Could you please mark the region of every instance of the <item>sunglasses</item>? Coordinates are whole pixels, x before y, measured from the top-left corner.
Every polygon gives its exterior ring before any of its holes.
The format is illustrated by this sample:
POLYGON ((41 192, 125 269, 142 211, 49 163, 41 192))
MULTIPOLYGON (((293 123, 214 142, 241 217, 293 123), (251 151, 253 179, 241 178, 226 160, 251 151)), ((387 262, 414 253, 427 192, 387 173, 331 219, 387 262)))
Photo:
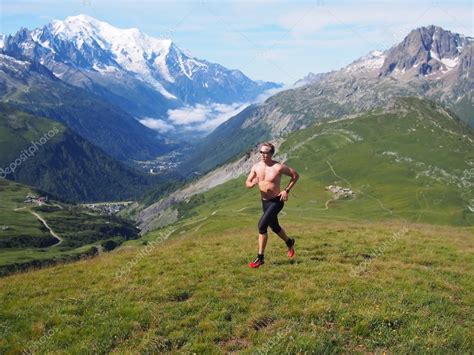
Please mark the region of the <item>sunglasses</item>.
POLYGON ((272 152, 268 151, 260 151, 261 154, 269 154, 272 152))

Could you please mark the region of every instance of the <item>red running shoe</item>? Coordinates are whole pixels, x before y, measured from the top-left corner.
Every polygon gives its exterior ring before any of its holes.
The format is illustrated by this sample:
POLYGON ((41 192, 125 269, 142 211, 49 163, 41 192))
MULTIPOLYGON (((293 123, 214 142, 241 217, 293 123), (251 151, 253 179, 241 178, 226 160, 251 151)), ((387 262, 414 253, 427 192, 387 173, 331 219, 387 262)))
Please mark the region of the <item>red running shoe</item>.
POLYGON ((294 244, 295 246, 295 239, 289 239, 289 243, 287 244, 288 248, 288 254, 287 254, 289 258, 293 258, 295 253, 294 244))
POLYGON ((264 260, 257 257, 255 260, 249 263, 249 267, 253 268, 257 268, 264 264, 264 260))

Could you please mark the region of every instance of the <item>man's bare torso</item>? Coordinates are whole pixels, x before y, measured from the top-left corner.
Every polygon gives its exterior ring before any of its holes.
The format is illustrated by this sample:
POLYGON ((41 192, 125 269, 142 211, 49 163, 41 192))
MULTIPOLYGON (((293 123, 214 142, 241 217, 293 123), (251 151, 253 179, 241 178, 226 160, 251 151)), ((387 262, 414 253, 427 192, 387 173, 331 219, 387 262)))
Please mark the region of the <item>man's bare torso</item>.
POLYGON ((282 165, 276 161, 272 161, 272 165, 270 167, 263 162, 256 163, 253 167, 256 173, 258 180, 259 189, 261 194, 262 199, 268 200, 273 198, 277 196, 280 192, 281 169, 282 165))

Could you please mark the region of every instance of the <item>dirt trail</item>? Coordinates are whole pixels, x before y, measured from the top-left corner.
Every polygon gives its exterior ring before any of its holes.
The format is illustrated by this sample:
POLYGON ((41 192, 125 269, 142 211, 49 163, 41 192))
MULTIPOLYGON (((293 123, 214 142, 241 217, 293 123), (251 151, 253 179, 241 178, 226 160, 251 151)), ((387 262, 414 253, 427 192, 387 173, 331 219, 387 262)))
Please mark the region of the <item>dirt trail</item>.
POLYGON ((34 215, 37 219, 41 221, 46 228, 48 229, 52 236, 58 239, 58 243, 55 244, 49 247, 54 247, 60 245, 63 241, 63 239, 56 234, 49 226, 47 223, 38 213, 30 211, 30 213, 34 215))

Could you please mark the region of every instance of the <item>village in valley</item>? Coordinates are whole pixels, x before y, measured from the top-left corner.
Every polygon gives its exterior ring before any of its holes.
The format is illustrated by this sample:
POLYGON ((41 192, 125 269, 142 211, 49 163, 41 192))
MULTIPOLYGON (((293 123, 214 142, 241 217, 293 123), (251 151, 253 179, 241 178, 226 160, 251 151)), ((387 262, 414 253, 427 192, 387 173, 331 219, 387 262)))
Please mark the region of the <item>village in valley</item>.
MULTIPOLYGON (((115 214, 119 212, 133 201, 126 201, 124 202, 107 202, 99 203, 83 204, 82 206, 90 209, 100 214, 107 215, 111 215, 115 214)), ((39 206, 48 205, 48 196, 43 196, 27 195, 25 198, 24 203, 35 203, 39 206)), ((61 209, 63 209, 61 205, 53 204, 61 209)))
POLYGON ((111 215, 116 214, 122 210, 127 206, 133 202, 134 201, 126 201, 124 202, 107 202, 101 203, 83 204, 83 206, 101 214, 107 215, 111 215))

